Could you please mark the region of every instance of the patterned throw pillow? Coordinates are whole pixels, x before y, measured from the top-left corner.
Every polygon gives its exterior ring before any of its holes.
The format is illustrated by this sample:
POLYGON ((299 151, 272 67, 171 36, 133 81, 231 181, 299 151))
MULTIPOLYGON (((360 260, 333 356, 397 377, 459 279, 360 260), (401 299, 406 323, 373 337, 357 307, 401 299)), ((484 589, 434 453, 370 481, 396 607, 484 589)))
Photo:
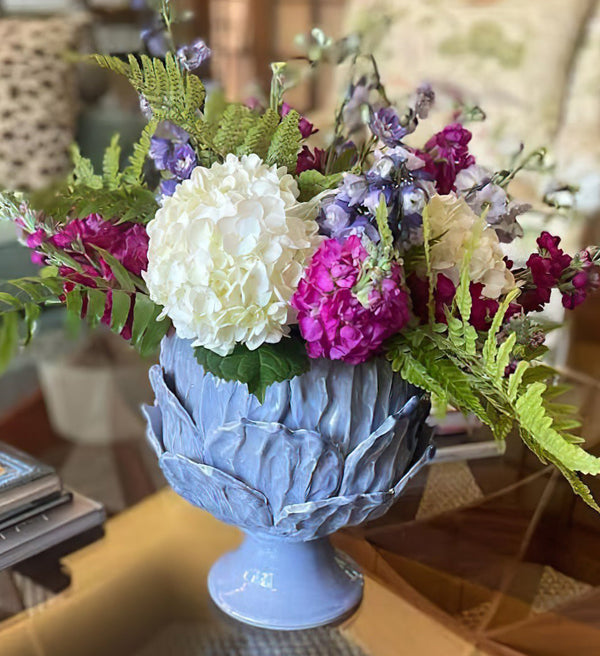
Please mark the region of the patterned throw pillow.
POLYGON ((383 79, 390 95, 397 99, 410 92, 422 81, 430 81, 438 93, 439 105, 447 114, 439 120, 449 120, 456 99, 481 106, 487 114, 486 122, 468 125, 476 133, 473 142, 477 155, 490 164, 505 165, 505 157, 516 149, 523 139, 530 148, 552 144, 559 127, 573 61, 581 31, 595 0, 437 0, 351 0, 349 10, 350 24, 355 27, 366 26, 384 11, 388 18, 386 27, 375 45, 383 79))
POLYGON ((67 172, 69 168, 68 148, 74 137, 78 105, 75 67, 65 59, 65 54, 76 49, 84 19, 76 16, 45 19, 0 19, 0 187, 14 189, 40 189, 67 172))

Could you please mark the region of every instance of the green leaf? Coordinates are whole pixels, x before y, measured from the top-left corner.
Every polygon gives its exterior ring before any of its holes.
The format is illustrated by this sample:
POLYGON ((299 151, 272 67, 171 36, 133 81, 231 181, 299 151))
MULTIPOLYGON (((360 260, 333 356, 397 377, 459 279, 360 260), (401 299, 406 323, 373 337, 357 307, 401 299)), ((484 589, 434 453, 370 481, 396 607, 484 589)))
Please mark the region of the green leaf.
POLYGON ((121 148, 119 144, 119 134, 115 134, 112 138, 109 146, 105 151, 103 159, 103 183, 106 188, 111 189, 116 189, 119 185, 121 181, 120 176, 120 164, 121 148))
POLYGON ((135 90, 147 102, 155 121, 170 121, 187 131, 195 142, 201 142, 203 121, 200 114, 205 98, 205 89, 199 77, 179 68, 173 53, 168 52, 165 57, 165 62, 158 58, 151 58, 143 54, 138 61, 134 55, 129 55, 127 64, 118 58, 98 55, 92 57, 99 65, 127 78, 135 90))
POLYGON ((100 323, 106 309, 106 293, 98 289, 88 289, 87 294, 88 302, 86 312, 86 318, 89 324, 93 327, 100 323))
POLYGON ((280 122, 280 117, 277 112, 270 108, 265 111, 260 119, 248 131, 243 143, 238 149, 238 154, 241 155, 255 153, 264 160, 266 157, 274 134, 280 122))
POLYGON ((216 149, 223 157, 230 153, 236 152, 236 150, 242 146, 252 126, 260 120, 259 116, 246 106, 239 104, 229 104, 225 110, 218 130, 214 138, 214 145, 216 149))
POLYGON ((72 144, 71 149, 71 155, 74 166, 71 176, 71 182, 75 184, 87 186, 92 189, 100 189, 103 185, 102 177, 95 174, 91 160, 82 156, 78 144, 72 144))
POLYGON ((111 329, 117 334, 121 333, 126 323, 129 316, 132 300, 131 294, 118 290, 113 290, 112 293, 111 329))
POLYGON ((493 319, 490 327, 488 331, 486 340, 484 344, 482 352, 484 364, 494 370, 496 361, 496 357, 498 349, 497 339, 497 335, 500 329, 509 306, 520 293, 520 289, 515 289, 509 293, 500 305, 498 310, 493 319))
POLYGON ((132 293, 136 291, 135 277, 124 267, 122 263, 106 250, 92 244, 92 246, 99 254, 105 262, 110 268, 121 288, 125 291, 132 293))
POLYGON ((378 230, 381 240, 382 245, 386 248, 391 249, 393 248, 393 235, 388 222, 388 209, 384 194, 381 194, 375 214, 378 230))
POLYGON ((519 362, 515 371, 510 376, 508 382, 507 393, 511 401, 515 401, 517 397, 524 375, 531 365, 525 361, 519 362))
POLYGON ((505 341, 499 347, 494 365, 490 367, 492 375, 497 383, 500 383, 504 377, 506 368, 507 368, 510 362, 512 353, 517 337, 515 333, 511 333, 505 341))
POLYGON ((68 313, 74 317, 78 321, 80 321, 82 317, 83 305, 83 296, 81 290, 78 288, 73 289, 73 290, 66 293, 66 305, 68 313))
POLYGON ((300 116, 295 110, 291 110, 282 120, 274 134, 273 139, 267 154, 266 163, 270 165, 285 166, 289 174, 295 174, 296 170, 298 155, 301 146, 302 138, 299 127, 299 122, 300 116))
POLYGON ((548 453, 565 468, 569 470, 592 474, 600 474, 600 459, 586 452, 581 448, 570 443, 552 426, 552 418, 548 415, 544 406, 543 395, 546 387, 543 383, 535 382, 516 400, 515 408, 521 428, 529 433, 531 440, 537 444, 548 453))
POLYGON ((337 173, 329 175, 325 175, 317 170, 312 169, 303 172, 298 176, 298 181, 300 192, 299 200, 303 202, 308 201, 324 191, 330 189, 336 188, 339 184, 343 177, 342 173, 337 173))
POLYGON ((273 383, 284 381, 306 372, 309 368, 309 361, 303 342, 294 338, 283 338, 278 344, 264 344, 254 350, 250 350, 244 345, 238 344, 231 354, 223 357, 203 347, 195 348, 195 354, 198 361, 206 370, 216 376, 225 380, 236 380, 247 384, 249 391, 253 394, 262 402, 267 388, 273 383))
POLYGON ((0 372, 4 371, 17 351, 19 340, 19 318, 17 312, 11 312, 0 316, 0 372))
POLYGON ((136 347, 141 345, 141 342, 150 322, 157 316, 157 306, 146 296, 142 294, 137 294, 134 307, 134 316, 132 328, 132 342, 136 347))
POLYGON ((133 147, 133 152, 129 160, 129 163, 123 172, 123 179, 127 184, 136 188, 142 182, 144 167, 151 145, 151 139, 155 132, 158 125, 158 121, 152 118, 144 128, 138 140, 133 147))

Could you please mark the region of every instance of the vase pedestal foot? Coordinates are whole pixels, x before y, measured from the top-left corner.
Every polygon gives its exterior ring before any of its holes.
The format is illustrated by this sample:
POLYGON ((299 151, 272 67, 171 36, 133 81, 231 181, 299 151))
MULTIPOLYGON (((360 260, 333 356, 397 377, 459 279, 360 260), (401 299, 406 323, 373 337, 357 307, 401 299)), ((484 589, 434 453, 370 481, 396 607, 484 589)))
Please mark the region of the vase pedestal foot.
POLYGON ((295 630, 312 628, 325 625, 348 616, 359 604, 362 598, 363 578, 356 564, 348 556, 334 549, 327 538, 304 542, 290 542, 282 539, 258 537, 248 534, 239 548, 222 556, 211 568, 208 579, 209 593, 218 607, 233 618, 258 627, 281 630, 295 630))

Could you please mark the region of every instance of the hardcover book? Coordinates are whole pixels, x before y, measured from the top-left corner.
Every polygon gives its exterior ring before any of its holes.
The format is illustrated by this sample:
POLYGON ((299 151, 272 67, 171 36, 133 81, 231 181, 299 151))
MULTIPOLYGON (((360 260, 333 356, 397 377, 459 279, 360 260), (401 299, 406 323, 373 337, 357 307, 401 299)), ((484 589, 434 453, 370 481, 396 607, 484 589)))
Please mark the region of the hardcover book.
POLYGON ((60 479, 53 468, 38 461, 27 454, 0 442, 0 523, 13 516, 23 513, 41 503, 60 495, 62 487, 60 479))

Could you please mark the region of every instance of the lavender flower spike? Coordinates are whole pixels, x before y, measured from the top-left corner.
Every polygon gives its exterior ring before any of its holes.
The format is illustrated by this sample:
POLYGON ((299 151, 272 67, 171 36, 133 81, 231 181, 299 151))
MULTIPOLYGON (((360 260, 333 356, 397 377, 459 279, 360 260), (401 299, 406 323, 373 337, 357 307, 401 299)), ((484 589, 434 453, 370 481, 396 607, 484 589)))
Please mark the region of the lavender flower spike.
POLYGON ((202 63, 209 59, 212 54, 211 50, 202 39, 197 39, 190 44, 183 46, 177 50, 177 58, 182 66, 188 71, 193 71, 200 67, 202 63))

